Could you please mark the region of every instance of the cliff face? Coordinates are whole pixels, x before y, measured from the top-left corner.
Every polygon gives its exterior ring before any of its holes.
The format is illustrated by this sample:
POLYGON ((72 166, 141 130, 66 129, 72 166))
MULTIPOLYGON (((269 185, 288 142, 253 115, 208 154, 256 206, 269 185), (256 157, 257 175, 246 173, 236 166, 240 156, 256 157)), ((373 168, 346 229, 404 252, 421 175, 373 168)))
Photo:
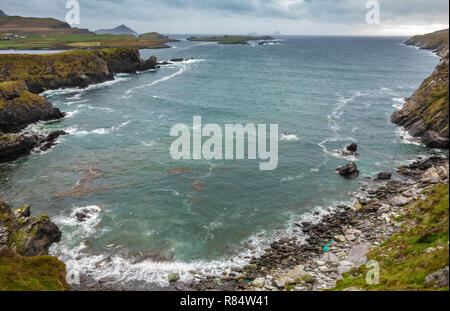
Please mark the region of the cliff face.
POLYGON ((57 119, 63 117, 63 114, 43 97, 29 92, 25 82, 21 81, 10 81, 6 82, 0 82, 0 130, 4 132, 13 132, 19 130, 24 125, 41 120, 46 120, 57 119))
POLYGON ((61 241, 61 233, 57 226, 51 222, 47 215, 36 216, 32 217, 30 214, 30 207, 26 205, 14 211, 12 211, 8 205, 0 200, 0 290, 65 290, 69 289, 66 279, 65 265, 56 258, 48 255, 49 248, 53 243, 61 241))
POLYGON ((106 49, 94 51, 86 50, 66 52, 54 54, 35 55, 23 54, 8 54, 0 55, 0 82, 9 81, 24 81, 29 91, 36 94, 45 90, 69 87, 86 87, 91 84, 100 83, 105 81, 112 80, 115 73, 132 73, 152 69, 157 67, 156 57, 151 58, 147 61, 141 60, 138 49, 124 48, 117 49, 106 49))
POLYGON ((37 121, 63 118, 63 114, 43 97, 38 94, 46 90, 71 87, 84 88, 91 84, 100 83, 113 79, 115 73, 133 73, 158 68, 156 57, 152 56, 147 61, 141 60, 138 49, 128 48, 120 48, 116 49, 106 49, 91 51, 87 50, 66 52, 54 54, 35 55, 15 54, 0 54, 0 162, 13 160, 29 152, 39 144, 44 139, 16 134, 10 134, 20 131, 28 125, 37 121))
POLYGON ((425 80, 418 89, 407 101, 401 110, 395 112, 391 118, 392 122, 404 127, 413 137, 420 137, 423 143, 427 146, 433 148, 444 148, 448 149, 449 145, 449 59, 448 30, 427 35, 414 37, 405 43, 434 51, 441 57, 440 63, 436 68, 430 77, 425 80))

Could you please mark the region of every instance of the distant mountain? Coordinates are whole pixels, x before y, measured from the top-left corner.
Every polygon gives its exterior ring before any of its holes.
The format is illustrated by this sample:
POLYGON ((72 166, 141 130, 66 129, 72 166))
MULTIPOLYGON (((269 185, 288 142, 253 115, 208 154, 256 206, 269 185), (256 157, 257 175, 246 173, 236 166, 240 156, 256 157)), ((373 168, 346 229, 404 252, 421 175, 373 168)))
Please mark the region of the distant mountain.
POLYGON ((278 30, 274 32, 273 35, 274 36, 280 36, 281 34, 278 30))
POLYGON ((9 15, 6 15, 1 9, 0 11, 0 17, 6 17, 9 15))
POLYGON ((101 29, 94 31, 97 34, 110 34, 121 35, 128 34, 136 36, 138 36, 138 33, 135 31, 126 26, 126 25, 123 24, 113 29, 101 29))
MULTIPOLYGON (((72 28, 68 23, 52 18, 38 18, 32 17, 10 16, 2 16, 0 19, 0 33, 30 34, 43 34, 41 35, 50 34, 93 34, 86 29, 72 28)), ((5 13, 1 11, 1 13, 5 13)))

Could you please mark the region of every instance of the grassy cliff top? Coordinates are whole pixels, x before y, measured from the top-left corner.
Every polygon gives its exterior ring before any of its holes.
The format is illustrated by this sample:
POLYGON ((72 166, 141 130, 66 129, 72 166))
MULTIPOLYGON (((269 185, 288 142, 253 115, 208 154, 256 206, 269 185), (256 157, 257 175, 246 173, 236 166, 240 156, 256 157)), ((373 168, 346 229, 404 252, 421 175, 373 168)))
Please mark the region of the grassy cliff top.
MULTIPOLYGON (((32 55, 30 54, 4 54, 0 55, 0 67, 3 69, 0 75, 0 82, 9 81, 26 81, 36 79, 57 79, 66 78, 70 75, 77 72, 82 72, 86 74, 100 70, 107 72, 107 66, 97 57, 93 51, 84 50, 49 54, 32 55)), ((105 50, 107 53, 109 50, 105 50)))
POLYGON ((4 252, 0 254, 0 291, 65 291, 70 289, 66 281, 66 268, 64 263, 60 261, 55 257, 50 256, 28 257, 23 257, 11 252, 4 252))
POLYGON ((424 49, 437 50, 443 50, 449 48, 449 29, 442 30, 427 34, 414 36, 407 40, 406 44, 419 46, 424 49))

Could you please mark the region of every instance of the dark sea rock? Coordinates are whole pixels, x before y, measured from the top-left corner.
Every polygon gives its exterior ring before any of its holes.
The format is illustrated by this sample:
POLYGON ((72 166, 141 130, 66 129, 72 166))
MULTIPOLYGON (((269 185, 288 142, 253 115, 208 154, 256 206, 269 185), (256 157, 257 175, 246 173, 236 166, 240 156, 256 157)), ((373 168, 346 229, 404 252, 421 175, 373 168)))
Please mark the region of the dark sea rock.
POLYGON ((346 150, 352 152, 356 152, 358 148, 358 145, 355 143, 354 143, 350 144, 350 145, 346 147, 346 150))
POLYGON ((379 181, 386 180, 390 180, 392 176, 392 173, 386 172, 381 172, 380 174, 379 172, 375 180, 379 181))
POLYGON ((341 167, 340 166, 337 170, 340 175, 347 178, 355 178, 359 176, 359 171, 355 163, 353 162, 350 163, 345 166, 341 167))

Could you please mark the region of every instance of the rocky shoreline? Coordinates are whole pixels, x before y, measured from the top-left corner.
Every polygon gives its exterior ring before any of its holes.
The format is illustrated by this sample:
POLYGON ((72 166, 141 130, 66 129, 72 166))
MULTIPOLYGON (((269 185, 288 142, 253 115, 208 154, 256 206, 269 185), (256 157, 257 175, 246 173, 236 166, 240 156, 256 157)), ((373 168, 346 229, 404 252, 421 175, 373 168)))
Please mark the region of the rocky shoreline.
MULTIPOLYGON (((163 287, 141 281, 137 281, 125 284, 117 284, 115 278, 104 278, 97 281, 83 275, 81 284, 72 286, 72 290, 83 291, 163 290, 186 291, 315 291, 331 289, 336 286, 336 282, 342 278, 342 274, 367 263, 366 254, 400 231, 403 226, 402 217, 419 201, 425 197, 424 193, 435 185, 446 184, 448 188, 449 169, 448 154, 445 156, 432 156, 426 159, 419 159, 411 164, 397 168, 397 180, 391 180, 392 173, 384 172, 371 181, 371 187, 364 186, 355 194, 356 200, 352 206, 346 205, 338 206, 329 213, 316 222, 299 222, 294 225, 298 228, 290 235, 279 239, 271 243, 270 247, 264 250, 264 254, 252 257, 246 266, 235 266, 220 276, 208 276, 192 271, 193 281, 182 282, 178 273, 169 274, 168 279, 171 285, 163 287)), ((347 290, 357 290, 351 287, 347 290)))
POLYGON ((221 278, 194 276, 198 279, 191 283, 177 282, 177 275, 171 275, 173 288, 177 290, 218 290, 223 291, 246 290, 254 291, 265 290, 269 291, 288 290, 302 291, 321 290, 333 288, 344 273, 367 262, 366 255, 370 249, 379 245, 389 237, 398 232, 402 226, 402 222, 397 220, 407 212, 407 207, 422 199, 424 191, 437 184, 443 183, 448 184, 448 174, 449 170, 448 157, 433 157, 423 160, 419 160, 410 165, 401 167, 397 171, 402 180, 373 181, 383 185, 373 189, 362 188, 354 206, 340 206, 316 223, 304 222, 295 224, 299 228, 295 235, 282 238, 272 243, 262 256, 253 257, 248 265, 241 267, 233 267, 230 273, 221 278), (302 242, 305 233, 307 235, 306 242, 302 242))

